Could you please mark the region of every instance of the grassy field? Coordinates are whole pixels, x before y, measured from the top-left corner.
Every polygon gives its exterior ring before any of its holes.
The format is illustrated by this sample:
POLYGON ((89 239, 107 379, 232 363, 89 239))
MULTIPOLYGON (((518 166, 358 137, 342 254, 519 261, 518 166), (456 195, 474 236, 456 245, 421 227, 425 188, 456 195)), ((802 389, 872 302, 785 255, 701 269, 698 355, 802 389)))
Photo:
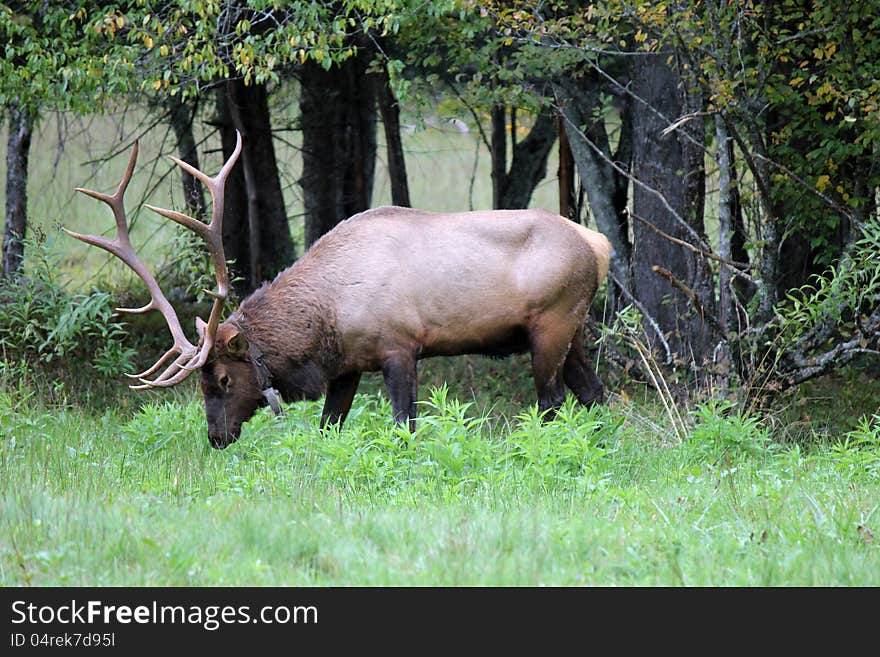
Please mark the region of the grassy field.
MULTIPOLYGON (((208 447, 202 409, 191 388, 134 408, 95 410, 79 405, 46 405, 35 394, 4 389, 0 401, 0 585, 327 585, 880 586, 880 438, 875 424, 831 441, 779 443, 764 422, 718 407, 699 407, 690 417, 687 439, 679 443, 645 408, 614 398, 611 404, 589 410, 567 406, 556 420, 541 425, 531 404, 519 413, 480 413, 442 386, 424 392, 419 429, 413 437, 393 427, 385 397, 369 391, 359 396, 346 427, 323 436, 317 431, 318 403, 291 404, 282 418, 262 412, 247 425, 241 440, 221 453, 208 447)), ((512 386, 498 379, 496 392, 512 386)))
MULTIPOLYGON (((169 392, 138 394, 78 363, 61 377, 31 369, 31 363, 9 360, 0 366, 0 585, 345 585, 880 586, 880 393, 875 370, 855 370, 805 386, 780 401, 777 412, 752 416, 721 400, 681 410, 685 426, 677 433, 652 397, 639 387, 611 382, 609 403, 589 410, 567 405, 557 419, 542 424, 537 417, 525 356, 504 361, 473 358, 427 360, 421 369, 420 420, 415 436, 394 428, 379 376, 367 375, 345 428, 325 434, 318 432, 319 403, 291 404, 278 419, 263 411, 246 425, 241 440, 224 451, 211 450, 195 380, 169 392)), ((124 273, 101 254, 61 235, 58 225, 99 233, 112 222, 106 208, 71 191, 77 185, 111 189, 125 164, 125 152, 104 165, 82 165, 120 141, 118 117, 74 127, 60 152, 52 121, 46 121, 36 143, 30 192, 33 226, 73 288, 88 287, 94 275, 117 284, 124 273)), ((406 135, 414 204, 435 209, 458 209, 470 206, 476 137, 439 124, 406 135)), ((154 175, 171 169, 156 157, 173 151, 157 131, 143 140, 141 167, 132 184, 130 208, 146 195, 157 205, 180 206, 176 178, 160 183, 154 175)), ((132 234, 150 262, 161 262, 170 232, 159 219, 143 212, 132 234)), ((291 217, 297 227, 295 142, 281 149, 291 217)), ((485 150, 480 156, 472 192, 474 207, 487 207, 490 191, 485 150)), ((552 159, 549 180, 539 190, 532 205, 556 207, 552 159)), ((377 172, 376 204, 387 201, 387 184, 381 164, 377 172)), ((145 363, 157 358, 159 350, 138 355, 145 363)))

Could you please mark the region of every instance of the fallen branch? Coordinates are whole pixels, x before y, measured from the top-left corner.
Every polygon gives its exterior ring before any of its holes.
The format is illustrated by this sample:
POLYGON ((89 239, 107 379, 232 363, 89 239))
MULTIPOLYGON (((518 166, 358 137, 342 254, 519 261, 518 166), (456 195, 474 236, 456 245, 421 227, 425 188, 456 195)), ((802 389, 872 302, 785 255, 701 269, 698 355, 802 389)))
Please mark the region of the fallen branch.
MULTIPOLYGON (((880 308, 877 308, 860 326, 848 340, 839 335, 835 336, 829 334, 830 322, 824 322, 819 326, 799 337, 797 341, 779 350, 774 357, 772 348, 765 351, 764 363, 753 369, 752 384, 763 378, 763 382, 759 387, 778 392, 794 387, 811 379, 821 376, 846 365, 860 354, 880 355, 880 308), (820 342, 820 338, 824 341, 834 338, 838 341, 817 354, 813 351, 820 342)), ((774 340, 767 341, 764 336, 770 327, 766 326, 763 331, 756 332, 754 337, 760 342, 772 344, 774 340)))

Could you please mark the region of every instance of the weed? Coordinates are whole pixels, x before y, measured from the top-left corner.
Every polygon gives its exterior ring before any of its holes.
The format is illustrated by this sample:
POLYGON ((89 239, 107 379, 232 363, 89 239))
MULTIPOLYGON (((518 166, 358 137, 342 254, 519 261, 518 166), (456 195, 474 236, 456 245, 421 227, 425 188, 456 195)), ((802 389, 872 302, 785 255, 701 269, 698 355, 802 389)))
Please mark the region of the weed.
POLYGON ((743 411, 738 410, 735 404, 727 400, 711 400, 698 404, 691 414, 694 424, 686 440, 696 449, 696 453, 702 458, 708 458, 716 461, 744 456, 758 456, 776 449, 769 432, 759 419, 743 411))

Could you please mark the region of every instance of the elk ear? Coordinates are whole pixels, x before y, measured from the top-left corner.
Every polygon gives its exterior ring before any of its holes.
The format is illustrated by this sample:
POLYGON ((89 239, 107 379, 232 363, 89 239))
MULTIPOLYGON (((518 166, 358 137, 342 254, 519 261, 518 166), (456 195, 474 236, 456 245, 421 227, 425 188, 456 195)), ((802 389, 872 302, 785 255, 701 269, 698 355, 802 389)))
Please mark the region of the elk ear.
POLYGON ((223 351, 228 355, 235 358, 240 358, 245 356, 248 350, 249 345, 247 339, 240 330, 235 329, 227 338, 224 345, 222 345, 223 351))
POLYGON ((204 341, 205 331, 207 327, 207 323, 203 321, 200 317, 195 317, 195 324, 199 339, 200 346, 204 341))

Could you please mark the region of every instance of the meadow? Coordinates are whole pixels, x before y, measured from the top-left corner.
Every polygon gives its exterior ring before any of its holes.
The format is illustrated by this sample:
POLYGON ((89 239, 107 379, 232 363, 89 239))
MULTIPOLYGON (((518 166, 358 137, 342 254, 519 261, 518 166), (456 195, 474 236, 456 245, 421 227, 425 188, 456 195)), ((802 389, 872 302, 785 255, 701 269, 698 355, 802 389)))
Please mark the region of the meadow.
POLYGON ((241 440, 221 452, 207 446, 202 409, 194 389, 128 409, 91 410, 75 405, 45 405, 34 392, 0 392, 0 585, 54 585, 339 585, 880 586, 880 552, 876 535, 880 494, 880 437, 867 421, 832 442, 779 443, 764 421, 739 414, 728 405, 710 403, 693 409, 688 436, 679 444, 642 409, 618 403, 586 409, 567 404, 557 418, 542 425, 533 404, 516 414, 482 415, 443 386, 423 392, 418 430, 413 436, 390 423, 390 408, 381 393, 360 394, 345 428, 320 434, 318 403, 292 404, 280 418, 263 411, 247 425, 241 440))
MULTIPOLYGON (((418 429, 413 435, 394 426, 379 376, 366 376, 345 427, 319 433, 320 403, 291 403, 279 418, 264 410, 246 425, 240 440, 222 452, 209 448, 198 386, 192 379, 171 391, 144 394, 127 391, 123 378, 106 376, 84 364, 54 370, 8 355, 0 368, 0 586, 272 585, 563 586, 880 586, 880 391, 872 364, 801 387, 780 401, 774 412, 750 410, 724 399, 708 399, 679 408, 683 423, 674 427, 645 386, 608 377, 608 403, 585 410, 568 401, 557 417, 543 423, 538 417, 525 356, 502 361, 479 358, 435 359, 422 363, 418 429)), ((56 158, 51 131, 42 131, 32 189, 34 223, 66 284, 77 290, 122 276, 100 253, 89 254, 58 231, 58 224, 99 232, 110 214, 87 198, 73 200, 72 186, 112 187, 126 154, 82 177, 80 163, 115 133, 88 128, 56 158)), ((476 137, 443 130, 419 130, 407 136, 415 205, 467 204, 476 137)), ((155 262, 164 257, 165 229, 142 213, 135 238, 155 262)), ((488 175, 474 178, 475 205, 485 207, 488 175)), ((554 205, 552 181, 541 187, 533 205, 554 205)), ((161 185, 148 193, 152 202, 168 199, 161 185)), ((148 147, 144 162, 149 162, 169 148, 148 147)), ((483 173, 489 158, 483 153, 476 165, 483 173)), ((136 356, 151 363, 159 350, 136 356)), ((380 167, 376 198, 383 195, 380 167)), ((295 214, 295 185, 288 188, 295 214)))

